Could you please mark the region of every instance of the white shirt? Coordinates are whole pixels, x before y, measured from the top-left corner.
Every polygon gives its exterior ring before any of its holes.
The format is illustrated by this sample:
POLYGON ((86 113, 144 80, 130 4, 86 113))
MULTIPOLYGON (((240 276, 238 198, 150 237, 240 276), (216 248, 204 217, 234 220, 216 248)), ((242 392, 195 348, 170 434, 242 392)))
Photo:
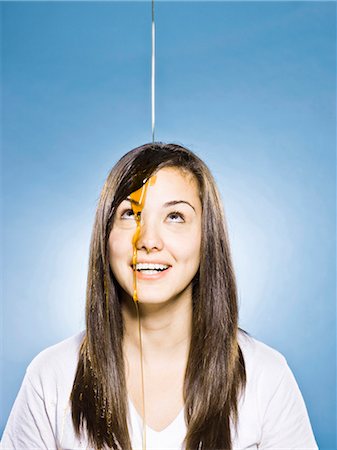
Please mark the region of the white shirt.
MULTIPOLYGON (((245 360, 247 379, 245 394, 239 401, 239 421, 237 434, 234 439, 233 449, 317 450, 317 445, 313 435, 304 401, 294 377, 284 358, 279 352, 256 340, 240 333, 239 341, 245 360)), ((41 352, 28 367, 22 385, 11 412, 2 439, 2 450, 29 450, 33 449, 60 450, 88 449, 86 439, 78 440, 75 435, 72 423, 69 399, 72 388, 77 365, 79 347, 84 334, 81 333, 41 352)), ((147 426, 146 431, 147 450, 182 450, 182 442, 186 433, 183 409, 167 428, 160 432, 156 432, 147 426)), ((129 399, 129 411, 128 423, 133 450, 142 450, 142 421, 129 399)))

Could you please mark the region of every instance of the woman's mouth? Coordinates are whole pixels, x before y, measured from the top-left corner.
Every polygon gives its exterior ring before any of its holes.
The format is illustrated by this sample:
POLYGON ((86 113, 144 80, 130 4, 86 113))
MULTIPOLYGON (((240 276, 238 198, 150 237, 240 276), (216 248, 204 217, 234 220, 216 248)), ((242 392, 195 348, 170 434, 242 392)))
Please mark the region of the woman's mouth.
MULTIPOLYGON (((137 274, 137 278, 140 279, 147 280, 145 279, 151 280, 158 279, 166 275, 166 273, 170 270, 171 266, 165 264, 157 263, 137 263, 135 269, 137 274)), ((132 267, 133 269, 134 271, 134 267, 132 267)))
POLYGON ((160 273, 168 269, 170 267, 169 266, 164 264, 150 263, 138 263, 137 262, 136 267, 137 272, 144 273, 142 274, 152 275, 160 273))

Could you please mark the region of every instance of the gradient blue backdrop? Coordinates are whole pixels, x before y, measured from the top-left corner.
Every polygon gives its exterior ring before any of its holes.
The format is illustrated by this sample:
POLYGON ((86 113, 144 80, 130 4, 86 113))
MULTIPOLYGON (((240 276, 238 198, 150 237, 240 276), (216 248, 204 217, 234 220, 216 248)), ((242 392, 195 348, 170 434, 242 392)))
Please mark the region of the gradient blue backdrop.
MULTIPOLYGON (((294 372, 304 396, 320 449, 336 449, 336 386, 335 236, 336 6, 335 2, 158 2, 156 6, 157 38, 157 140, 182 143, 196 152, 208 163, 218 182, 226 209, 239 290, 241 326, 254 336, 283 352, 294 372)), ((151 6, 145 2, 2 2, 2 65, 3 221, 2 244, 3 280, 3 375, 1 432, 29 361, 42 349, 83 329, 86 274, 90 234, 100 189, 111 166, 127 150, 151 140, 150 93, 151 6)))

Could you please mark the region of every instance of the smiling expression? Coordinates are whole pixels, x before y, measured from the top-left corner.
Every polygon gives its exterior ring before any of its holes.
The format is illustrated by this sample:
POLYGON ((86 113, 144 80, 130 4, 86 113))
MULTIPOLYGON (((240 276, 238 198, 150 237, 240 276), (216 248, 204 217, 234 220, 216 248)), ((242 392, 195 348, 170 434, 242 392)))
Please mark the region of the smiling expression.
MULTIPOLYGON (((200 259, 201 231, 201 204, 198 185, 193 175, 188 172, 175 168, 162 168, 156 174, 156 183, 148 188, 144 208, 141 214, 141 230, 137 244, 137 290, 139 301, 143 303, 160 303, 184 298, 191 299, 192 291, 192 281, 199 267, 200 259)), ((132 240, 136 227, 136 223, 130 200, 126 199, 117 208, 112 229, 109 238, 109 258, 111 269, 117 281, 127 295, 132 298, 133 294, 133 272, 132 259, 133 251, 132 240)))

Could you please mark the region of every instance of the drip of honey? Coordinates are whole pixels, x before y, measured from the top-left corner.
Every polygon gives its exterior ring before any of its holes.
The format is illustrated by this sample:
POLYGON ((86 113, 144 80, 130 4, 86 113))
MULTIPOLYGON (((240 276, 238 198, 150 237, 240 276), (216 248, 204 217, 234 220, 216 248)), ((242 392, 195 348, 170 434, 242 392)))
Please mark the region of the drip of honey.
POLYGON ((131 201, 132 209, 135 216, 136 224, 136 230, 132 238, 133 254, 132 262, 133 270, 133 298, 136 308, 137 313, 139 337, 140 351, 141 378, 142 396, 142 417, 143 421, 142 440, 142 450, 146 450, 146 425, 145 402, 144 374, 143 365, 143 358, 141 326, 137 288, 137 242, 138 242, 141 230, 141 214, 145 204, 146 195, 148 187, 155 184, 156 176, 153 176, 147 180, 144 180, 143 186, 136 191, 130 194, 129 198, 131 201))
POLYGON ((137 260, 137 243, 140 235, 141 227, 141 213, 145 205, 146 194, 149 185, 153 186, 156 180, 156 176, 153 176, 147 180, 144 180, 144 184, 141 188, 134 192, 129 196, 132 205, 132 209, 134 213, 136 222, 136 230, 134 234, 132 239, 133 251, 133 257, 132 261, 133 269, 133 300, 138 303, 137 284, 137 272, 136 268, 137 260))

